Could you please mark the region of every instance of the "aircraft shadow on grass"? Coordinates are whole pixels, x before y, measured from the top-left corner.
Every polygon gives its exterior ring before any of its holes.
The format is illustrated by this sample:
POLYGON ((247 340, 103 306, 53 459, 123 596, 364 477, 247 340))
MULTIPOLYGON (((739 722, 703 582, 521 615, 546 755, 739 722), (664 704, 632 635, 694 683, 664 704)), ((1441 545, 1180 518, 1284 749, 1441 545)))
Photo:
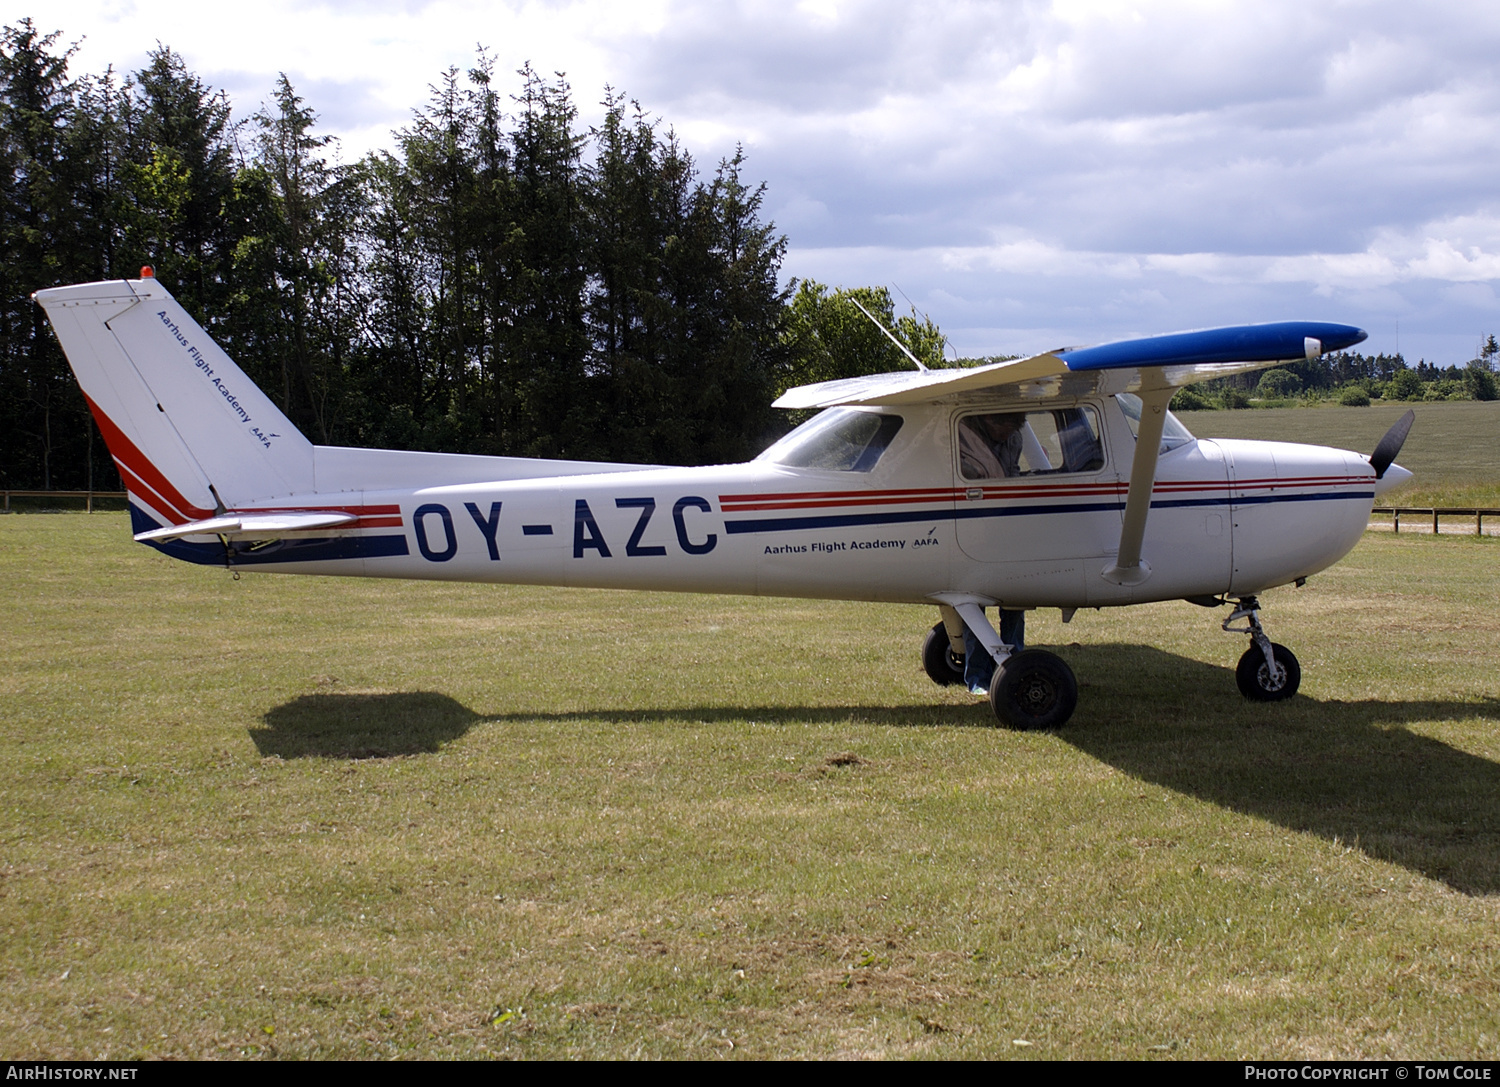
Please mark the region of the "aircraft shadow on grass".
MULTIPOLYGON (((1322 701, 1302 696, 1282 704, 1253 704, 1238 697, 1231 670, 1142 646, 1120 644, 1060 649, 1085 681, 1078 713, 1057 738, 1133 777, 1301 832, 1344 844, 1472 895, 1500 893, 1500 764, 1408 730, 1412 723, 1472 719, 1500 722, 1500 701, 1322 701)), ((442 693, 308 694, 271 710, 251 736, 263 757, 367 758, 432 753, 478 724, 586 721, 712 723, 751 720, 768 724, 853 721, 885 726, 967 725, 997 734, 983 743, 1005 743, 987 706, 710 706, 481 715, 442 693)))
POLYGON ((326 693, 302 695, 265 713, 263 728, 250 730, 250 736, 262 757, 352 759, 384 758, 437 752, 445 743, 463 736, 481 717, 448 695, 432 692, 401 692, 393 693, 326 693))
POLYGON ((1303 695, 1281 704, 1256 704, 1239 699, 1231 670, 1141 646, 1109 645, 1063 651, 1080 673, 1109 681, 1083 693, 1093 710, 1081 712, 1056 735, 1081 750, 1139 779, 1301 832, 1357 848, 1372 858, 1397 864, 1470 895, 1496 894, 1500 884, 1500 764, 1408 729, 1416 723, 1470 720, 1500 722, 1500 700, 1323 701, 1303 695), (1141 692, 1142 685, 1157 690, 1155 698, 1141 692))

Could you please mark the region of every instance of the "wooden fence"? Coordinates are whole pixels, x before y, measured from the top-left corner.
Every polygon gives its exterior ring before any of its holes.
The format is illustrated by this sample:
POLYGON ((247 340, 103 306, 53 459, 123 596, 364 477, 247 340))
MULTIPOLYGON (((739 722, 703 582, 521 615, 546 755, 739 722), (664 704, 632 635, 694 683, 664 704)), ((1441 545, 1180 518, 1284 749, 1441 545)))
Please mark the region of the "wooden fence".
POLYGON ((1493 517, 1500 516, 1500 508, 1424 507, 1415 507, 1377 506, 1372 509, 1372 515, 1381 514, 1391 515, 1393 532, 1399 533, 1401 529, 1401 519, 1403 515, 1421 518, 1423 522, 1430 518, 1433 535, 1440 534, 1440 519, 1446 517, 1451 519, 1455 517, 1472 518, 1474 526, 1474 535, 1480 536, 1484 535, 1483 525, 1485 516, 1493 517))
POLYGON ((85 511, 91 513, 95 498, 125 500, 128 494, 124 491, 90 491, 2 490, 0 494, 3 498, 3 508, 0 508, 0 513, 11 513, 11 497, 30 498, 63 498, 73 500, 84 500, 85 511))

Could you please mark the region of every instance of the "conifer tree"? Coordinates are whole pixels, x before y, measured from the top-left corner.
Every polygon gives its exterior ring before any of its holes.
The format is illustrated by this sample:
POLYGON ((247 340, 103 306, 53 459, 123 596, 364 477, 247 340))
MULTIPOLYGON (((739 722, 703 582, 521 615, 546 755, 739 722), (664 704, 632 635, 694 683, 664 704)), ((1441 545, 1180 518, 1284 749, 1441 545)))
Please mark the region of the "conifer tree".
POLYGON ((357 333, 353 318, 358 302, 351 283, 357 262, 350 238, 358 186, 351 174, 331 166, 324 157, 332 138, 315 134, 316 115, 282 74, 271 100, 255 116, 256 133, 253 165, 241 173, 235 197, 251 228, 236 246, 235 273, 238 285, 234 318, 236 340, 256 379, 274 378, 268 389, 293 421, 318 442, 331 442, 341 423, 348 345, 357 333))
POLYGON ((42 314, 30 301, 31 292, 69 280, 82 262, 73 197, 80 170, 67 141, 75 87, 68 77, 68 64, 74 50, 55 51, 60 34, 42 35, 28 18, 0 33, 0 261, 5 266, 7 287, 0 302, 0 480, 10 486, 38 486, 48 489, 63 483, 76 485, 87 455, 88 427, 82 401, 42 314))

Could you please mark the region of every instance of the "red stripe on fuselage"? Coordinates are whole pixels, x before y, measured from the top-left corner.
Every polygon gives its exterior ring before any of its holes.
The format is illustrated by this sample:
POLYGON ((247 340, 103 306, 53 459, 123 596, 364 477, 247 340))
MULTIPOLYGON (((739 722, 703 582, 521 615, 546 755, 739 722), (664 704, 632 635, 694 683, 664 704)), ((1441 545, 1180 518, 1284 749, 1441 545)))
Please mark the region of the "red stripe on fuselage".
POLYGON ((895 503, 910 501, 948 501, 956 494, 952 488, 922 488, 918 489, 905 489, 768 493, 720 496, 721 507, 726 510, 760 508, 760 503, 777 503, 791 501, 812 503, 822 500, 834 501, 859 499, 869 501, 884 501, 895 503))
POLYGON ((125 484, 125 488, 130 495, 149 506, 170 523, 185 523, 189 518, 185 517, 174 507, 143 482, 123 464, 119 460, 115 460, 115 464, 125 484))
POLYGON ((152 501, 153 495, 144 493, 138 495, 175 525, 189 521, 213 516, 215 511, 198 507, 186 499, 93 401, 84 393, 86 401, 105 440, 112 457, 122 470, 122 476, 128 471, 141 484, 155 494, 156 501, 152 501), (163 508, 158 502, 171 505, 171 512, 163 508))
POLYGON ((320 512, 342 512, 362 516, 400 514, 400 506, 393 504, 369 505, 334 504, 319 504, 313 505, 305 504, 297 506, 264 506, 242 507, 232 511, 243 513, 278 513, 315 511, 320 512))
MULTIPOLYGON (((943 489, 938 488, 872 491, 833 491, 772 493, 719 496, 723 513, 846 507, 853 506, 926 504, 967 500, 969 492, 978 488, 984 500, 1048 500, 1060 498, 1123 495, 1128 492, 1128 481, 1057 484, 1036 482, 982 485, 976 481, 975 487, 943 489)), ((1362 485, 1371 482, 1366 476, 1329 475, 1280 478, 1264 477, 1240 480, 1157 480, 1153 487, 1153 494, 1205 493, 1222 495, 1227 502, 1237 493, 1294 488, 1362 485)))
POLYGON ((343 532, 357 529, 403 527, 403 520, 400 514, 400 506, 392 504, 362 505, 320 504, 316 505, 237 508, 229 512, 249 514, 258 513, 341 512, 355 515, 360 519, 349 524, 337 526, 333 531, 343 532))
POLYGON ((759 510, 813 508, 823 506, 900 505, 953 502, 958 495, 957 491, 946 491, 941 493, 921 496, 896 498, 854 493, 845 496, 821 498, 810 498, 800 495, 784 496, 780 499, 755 502, 735 502, 721 498, 722 512, 741 512, 759 510))

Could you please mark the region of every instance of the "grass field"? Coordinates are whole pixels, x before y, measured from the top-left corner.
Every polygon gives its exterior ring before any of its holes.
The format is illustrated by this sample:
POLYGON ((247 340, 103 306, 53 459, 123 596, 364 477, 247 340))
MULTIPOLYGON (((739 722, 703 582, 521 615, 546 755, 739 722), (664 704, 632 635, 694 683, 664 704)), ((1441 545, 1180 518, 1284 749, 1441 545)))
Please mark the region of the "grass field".
POLYGON ((999 731, 981 700, 930 685, 916 653, 934 612, 903 607, 244 575, 178 564, 130 543, 123 514, 1 517, 0 1033, 6 1058, 249 1057, 1486 1057, 1500 1056, 1500 625, 1500 541, 1369 536, 1339 568, 1264 598, 1269 631, 1302 657, 1303 694, 1278 707, 1243 703, 1230 671, 1244 644, 1216 629, 1221 615, 1183 604, 1031 620, 1028 640, 1057 647, 1079 673, 1083 696, 1074 722, 1054 735, 999 731))
POLYGON ((1383 497, 1382 503, 1421 506, 1500 507, 1500 402, 1376 403, 1366 408, 1352 408, 1330 403, 1317 406, 1229 411, 1182 412, 1182 420, 1196 436, 1295 441, 1370 452, 1385 432, 1407 409, 1415 410, 1415 422, 1397 463, 1416 473, 1413 481, 1383 497))

